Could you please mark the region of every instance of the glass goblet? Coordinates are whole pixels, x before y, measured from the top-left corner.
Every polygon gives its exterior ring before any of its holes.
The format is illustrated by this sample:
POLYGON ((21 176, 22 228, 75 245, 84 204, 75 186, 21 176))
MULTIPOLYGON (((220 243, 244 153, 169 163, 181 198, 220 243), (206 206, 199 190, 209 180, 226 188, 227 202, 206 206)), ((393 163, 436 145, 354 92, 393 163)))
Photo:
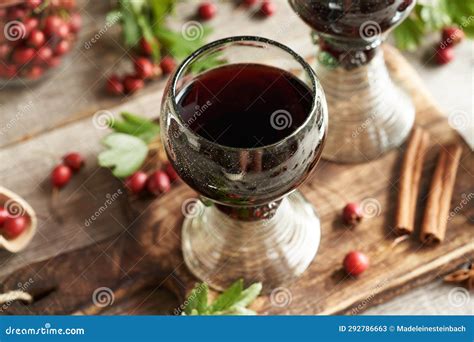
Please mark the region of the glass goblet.
POLYGON ((331 116, 330 132, 323 157, 331 160, 343 162, 365 162, 379 157, 385 152, 402 144, 408 135, 414 123, 415 110, 410 97, 393 82, 388 72, 380 46, 390 31, 404 20, 415 4, 415 0, 288 0, 293 9, 314 31, 314 36, 319 48, 317 54, 316 70, 325 91, 331 116))
POLYGON ((299 55, 280 43, 259 37, 231 37, 208 44, 189 56, 171 76, 164 94, 160 119, 162 140, 171 163, 184 181, 200 195, 200 199, 186 199, 183 203, 182 249, 186 265, 195 276, 215 289, 222 290, 238 279, 243 279, 245 283, 262 282, 266 290, 288 283, 303 273, 316 255, 320 239, 320 221, 311 204, 295 189, 308 177, 320 158, 327 131, 327 107, 323 91, 313 70, 299 55))

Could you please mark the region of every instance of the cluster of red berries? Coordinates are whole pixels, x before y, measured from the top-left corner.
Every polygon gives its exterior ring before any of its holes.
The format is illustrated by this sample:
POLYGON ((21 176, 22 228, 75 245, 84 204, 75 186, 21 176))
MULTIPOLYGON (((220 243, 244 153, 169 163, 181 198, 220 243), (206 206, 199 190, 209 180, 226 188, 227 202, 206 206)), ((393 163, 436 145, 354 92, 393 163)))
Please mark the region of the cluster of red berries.
MULTIPOLYGON (((345 257, 343 262, 343 266, 346 273, 350 275, 357 276, 362 273, 368 268, 369 264, 369 260, 367 256, 361 252, 357 251, 350 251, 345 257)), ((345 224, 350 226, 354 226, 361 222, 363 218, 363 211, 361 207, 358 203, 353 202, 348 204, 343 208, 342 215, 342 219, 345 224)))
POLYGON ((8 239, 13 239, 17 237, 22 234, 27 227, 29 223, 28 217, 22 215, 18 216, 19 215, 13 215, 9 212, 7 208, 0 206, 0 233, 8 239))
POLYGON ((82 155, 76 152, 71 152, 63 156, 61 163, 54 167, 51 174, 51 182, 54 188, 60 189, 61 188, 68 184, 73 174, 74 173, 79 171, 83 167, 85 163, 84 159, 82 155))
MULTIPOLYGON (((276 6, 272 1, 268 0, 242 0, 242 4, 247 7, 252 7, 260 3, 259 13, 264 17, 268 17, 274 14, 276 10, 276 6)), ((217 6, 213 2, 207 1, 200 4, 198 8, 198 17, 202 20, 206 21, 212 19, 216 15, 217 11, 217 6)))
POLYGON ((38 79, 48 69, 59 65, 63 56, 70 50, 81 26, 81 16, 76 10, 75 0, 53 0, 43 9, 43 0, 27 0, 17 5, 6 8, 0 8, 0 77, 11 79, 15 77, 20 77, 30 79, 38 79))
POLYGON ((175 170, 169 162, 163 170, 158 170, 153 172, 149 175, 142 171, 138 171, 134 173, 125 180, 125 186, 132 194, 139 195, 145 192, 155 196, 168 192, 171 188, 171 184, 176 181, 179 177, 175 170))
POLYGON ((441 40, 436 48, 436 62, 441 65, 446 64, 450 62, 454 59, 454 51, 453 47, 461 42, 465 38, 465 33, 461 29, 457 27, 451 26, 452 27, 447 27, 442 30, 441 36, 441 40))
POLYGON ((151 58, 152 52, 152 48, 149 42, 142 38, 140 42, 140 55, 133 60, 134 72, 126 75, 121 78, 117 74, 112 75, 107 79, 106 88, 108 93, 115 95, 131 94, 143 88, 146 81, 158 76, 171 73, 176 68, 176 61, 170 56, 165 56, 158 65, 152 62, 151 58))

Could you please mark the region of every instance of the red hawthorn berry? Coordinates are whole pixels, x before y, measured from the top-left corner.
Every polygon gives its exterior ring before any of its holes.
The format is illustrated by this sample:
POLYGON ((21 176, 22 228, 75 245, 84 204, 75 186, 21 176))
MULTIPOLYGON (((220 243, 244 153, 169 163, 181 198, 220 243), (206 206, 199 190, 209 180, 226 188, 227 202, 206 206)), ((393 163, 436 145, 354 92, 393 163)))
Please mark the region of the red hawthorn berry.
POLYGON ((369 261, 368 257, 364 254, 360 252, 356 251, 351 251, 345 256, 343 263, 344 268, 347 273, 354 276, 360 275, 362 273, 367 269, 369 265, 369 261))

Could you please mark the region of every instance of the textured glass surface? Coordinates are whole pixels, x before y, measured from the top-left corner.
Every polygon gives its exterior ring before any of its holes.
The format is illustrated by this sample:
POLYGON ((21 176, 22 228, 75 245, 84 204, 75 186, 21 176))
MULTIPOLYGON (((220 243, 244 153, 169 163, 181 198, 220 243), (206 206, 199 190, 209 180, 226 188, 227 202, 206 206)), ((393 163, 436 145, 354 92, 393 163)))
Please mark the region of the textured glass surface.
MULTIPOLYGON (((233 37, 213 43, 203 48, 186 60, 171 77, 165 92, 161 116, 161 133, 165 148, 171 162, 184 181, 201 195, 203 202, 195 200, 191 214, 184 212, 186 217, 183 226, 183 253, 187 266, 198 277, 219 290, 242 277, 247 283, 262 281, 266 290, 293 280, 307 268, 317 251, 320 231, 319 220, 312 207, 296 192, 289 196, 309 175, 320 158, 327 133, 327 108, 324 94, 313 70, 302 58, 283 45, 259 37, 233 37), (276 67, 289 72, 307 85, 313 98, 307 118, 294 132, 274 144, 251 148, 235 148, 221 145, 196 134, 183 119, 178 110, 176 94, 197 76, 195 65, 200 65, 209 58, 215 58, 216 54, 228 64, 256 63, 276 67)), ((276 131, 291 118, 291 112, 276 112, 272 118, 276 131)), ((198 120, 204 108, 198 108, 194 120, 198 120)))

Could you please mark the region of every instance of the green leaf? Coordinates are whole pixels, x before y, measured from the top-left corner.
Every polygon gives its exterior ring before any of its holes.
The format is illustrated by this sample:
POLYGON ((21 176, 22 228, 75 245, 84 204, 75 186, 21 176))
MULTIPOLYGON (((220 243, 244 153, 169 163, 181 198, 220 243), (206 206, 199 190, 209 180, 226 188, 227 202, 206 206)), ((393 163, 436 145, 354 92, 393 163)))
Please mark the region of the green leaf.
POLYGON ((474 13, 474 1, 458 0, 438 0, 433 2, 429 2, 417 3, 414 10, 406 20, 393 31, 394 37, 397 45, 400 49, 407 50, 414 50, 423 42, 423 38, 426 34, 438 31, 443 27, 454 24, 462 28, 468 37, 474 37, 474 20, 472 20, 474 13))
POLYGON ((196 50, 205 44, 205 39, 211 31, 208 27, 202 26, 202 31, 196 39, 188 39, 180 32, 176 32, 171 30, 164 27, 155 27, 155 34, 162 43, 164 48, 166 49, 168 53, 178 60, 181 60, 187 57, 196 50))
POLYGON ((255 311, 246 308, 246 306, 250 305, 260 293, 262 288, 262 283, 256 283, 243 290, 243 280, 238 280, 219 296, 216 299, 211 306, 208 306, 208 287, 206 283, 197 284, 192 291, 185 302, 185 306, 182 315, 256 315, 255 311))
POLYGON ((130 8, 137 14, 141 13, 143 9, 147 4, 147 0, 121 0, 130 4, 130 8))
POLYGON ((149 5, 150 5, 153 16, 154 21, 154 25, 159 26, 163 23, 166 18, 168 14, 172 13, 176 4, 176 0, 149 0, 149 5))
POLYGON ((434 31, 442 29, 444 26, 449 25, 451 20, 447 13, 441 11, 439 6, 428 5, 420 5, 419 18, 424 22, 424 26, 425 30, 434 31))
POLYGON ((122 13, 121 11, 117 9, 118 10, 113 10, 107 13, 106 17, 106 21, 107 25, 113 25, 118 19, 122 19, 122 13))
POLYGON ((242 293, 243 289, 243 280, 241 279, 234 283, 225 291, 215 299, 211 306, 209 311, 211 314, 219 312, 224 311, 232 307, 239 299, 242 293))
POLYGON ((425 31, 423 22, 415 18, 409 17, 400 25, 395 29, 393 33, 394 37, 397 47, 403 50, 408 50, 412 51, 416 49, 422 42, 425 31))
POLYGON ((202 315, 206 313, 208 309, 208 286, 205 282, 200 284, 197 284, 191 292, 187 299, 186 304, 184 310, 185 314, 192 315, 194 311, 195 314, 202 315))
POLYGON ((152 24, 144 17, 146 16, 142 16, 138 17, 137 22, 140 28, 141 28, 142 36, 150 45, 152 48, 152 56, 155 62, 159 61, 161 57, 160 55, 159 46, 153 34, 152 24))
POLYGON ((112 120, 108 123, 110 127, 117 132, 129 134, 137 137, 143 140, 148 143, 154 139, 158 135, 160 131, 159 125, 148 119, 126 112, 122 112, 121 115, 124 121, 116 120, 112 120))
POLYGON ((262 284, 260 283, 254 283, 242 292, 241 294, 234 303, 232 307, 233 308, 237 310, 238 309, 244 308, 251 304, 259 295, 262 289, 262 284))
POLYGON ((140 168, 146 157, 148 152, 148 148, 144 141, 136 137, 127 134, 119 133, 111 133, 102 140, 102 143, 109 149, 100 153, 98 157, 99 166, 111 168, 114 175, 119 178, 127 177, 140 168))
POLYGON ((253 316, 258 314, 253 310, 238 306, 238 307, 233 308, 230 310, 223 313, 221 314, 224 315, 240 315, 253 316))
POLYGON ((191 67, 191 71, 196 74, 209 70, 221 65, 225 64, 226 62, 225 58, 222 57, 222 54, 223 53, 219 52, 212 55, 207 56, 201 60, 197 60, 191 67))
POLYGON ((141 31, 134 13, 131 6, 129 2, 123 0, 120 2, 122 5, 120 10, 122 15, 122 27, 125 46, 130 47, 135 46, 140 39, 142 35, 141 36, 141 31))

